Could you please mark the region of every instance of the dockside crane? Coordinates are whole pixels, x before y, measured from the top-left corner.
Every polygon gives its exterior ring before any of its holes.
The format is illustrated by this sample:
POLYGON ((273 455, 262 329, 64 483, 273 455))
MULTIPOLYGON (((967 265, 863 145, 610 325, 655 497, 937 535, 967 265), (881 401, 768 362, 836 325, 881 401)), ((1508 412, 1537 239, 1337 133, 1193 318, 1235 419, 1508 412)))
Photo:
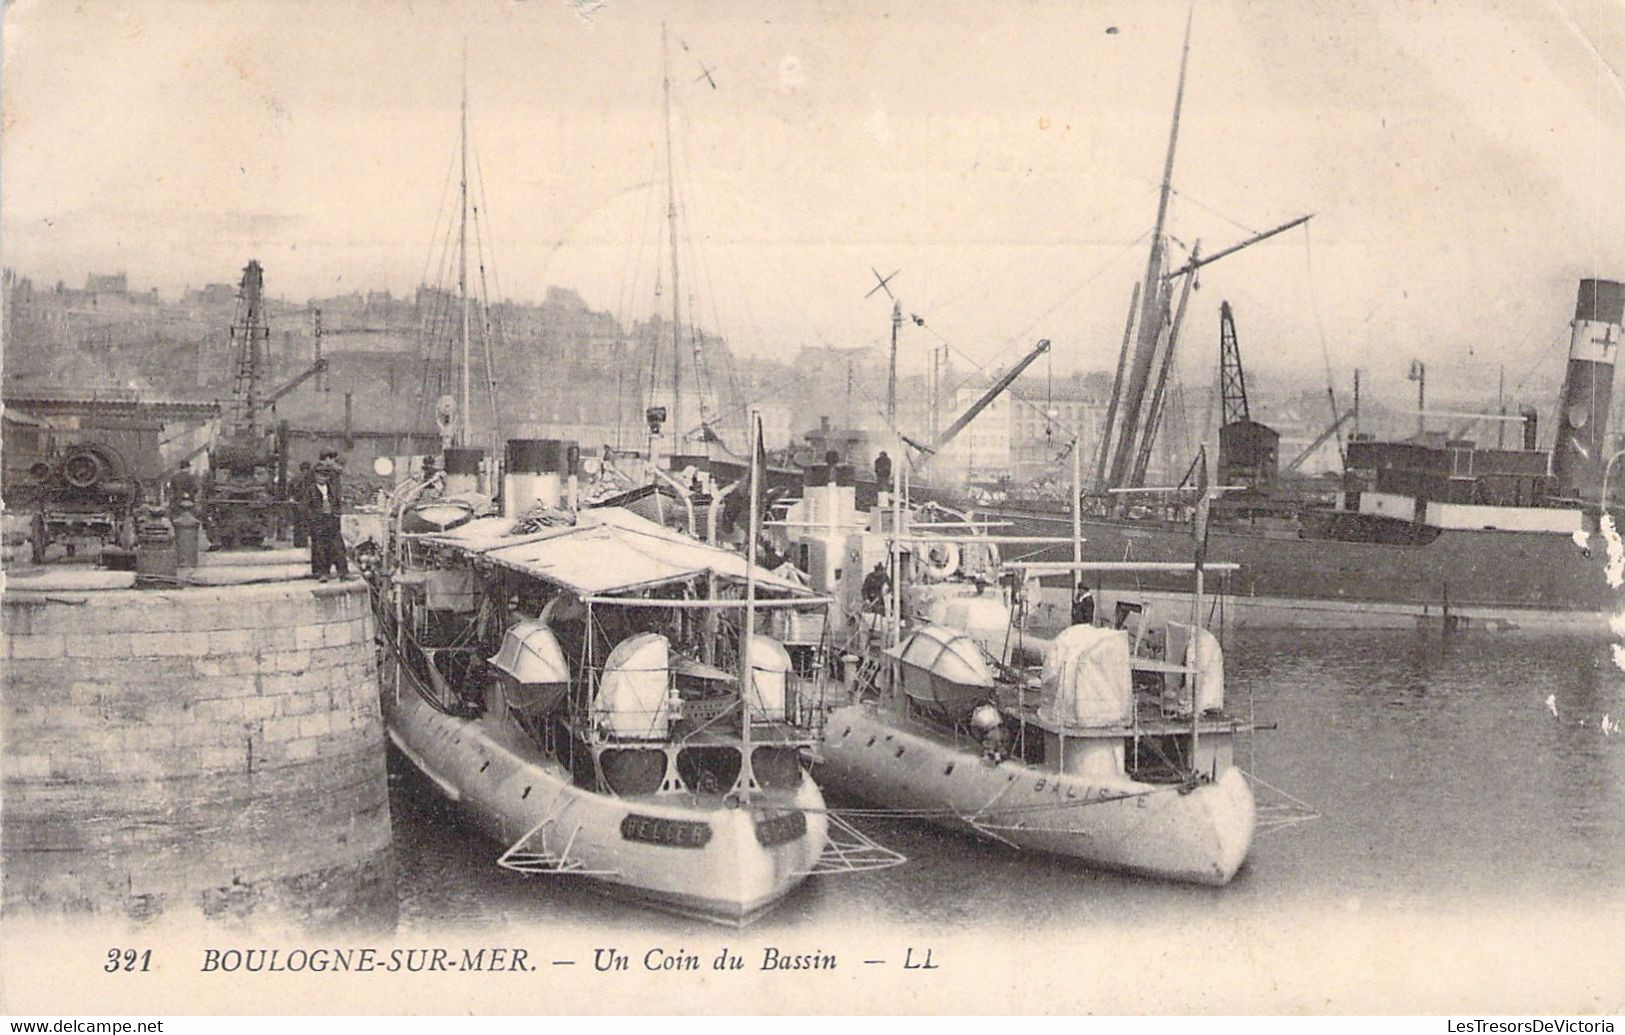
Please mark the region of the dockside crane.
POLYGON ((287 483, 287 434, 285 421, 272 428, 262 427, 261 418, 279 399, 327 368, 327 361, 319 356, 311 366, 280 387, 265 393, 261 384, 270 363, 268 352, 270 333, 265 307, 263 269, 257 260, 249 260, 240 283, 237 314, 230 330, 233 353, 232 401, 227 405, 220 435, 208 447, 210 468, 203 485, 200 517, 211 544, 223 548, 260 546, 273 536, 287 483))
POLYGON ((921 454, 916 464, 916 469, 923 469, 979 415, 1013 384, 1016 379, 1041 356, 1049 351, 1051 344, 1048 339, 1044 339, 1002 376, 956 420, 939 434, 928 446, 903 435, 905 442, 921 454))
POLYGON ((1222 301, 1220 309, 1220 378, 1222 425, 1227 425, 1250 419, 1244 369, 1241 360, 1232 311, 1228 301, 1222 301))

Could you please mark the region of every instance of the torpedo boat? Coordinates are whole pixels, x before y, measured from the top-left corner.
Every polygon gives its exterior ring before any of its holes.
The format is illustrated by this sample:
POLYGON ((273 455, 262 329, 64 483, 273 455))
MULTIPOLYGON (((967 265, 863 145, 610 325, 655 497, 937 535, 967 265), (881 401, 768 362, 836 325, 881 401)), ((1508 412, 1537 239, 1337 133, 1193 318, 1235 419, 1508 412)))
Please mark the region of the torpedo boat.
MULTIPOLYGON (((1234 763, 1236 740, 1254 727, 1225 710, 1222 645, 1203 624, 1202 575, 1231 575, 1234 565, 1187 563, 1179 567, 1195 583, 1182 609, 1116 599, 1109 615, 1089 616, 1048 639, 1023 629, 1039 576, 1124 570, 1112 562, 1011 563, 999 559, 1000 545, 1043 546, 1058 540, 998 534, 939 506, 904 507, 900 492, 865 515, 854 507, 850 479, 839 469, 833 482, 815 473, 782 524, 812 585, 836 598, 846 624, 835 635, 848 661, 853 702, 830 712, 819 747, 821 784, 897 817, 911 817, 1018 848, 1063 856, 1089 867, 1220 886, 1233 877, 1251 849, 1257 814, 1252 787, 1234 763), (868 571, 871 560, 889 568, 892 590, 884 599, 860 599, 852 572, 868 571)), ((1170 578, 1174 564, 1138 566, 1170 578)))
POLYGON ((725 923, 748 923, 813 873, 854 868, 855 854, 830 840, 831 819, 803 760, 824 710, 823 597, 746 560, 618 508, 572 509, 575 450, 557 441, 509 442, 501 513, 441 524, 458 510, 440 499, 403 498, 387 556, 372 581, 381 639, 381 697, 388 735, 394 746, 485 835, 502 847, 496 864, 522 873, 589 879, 660 907, 725 923), (758 625, 792 630, 786 639, 755 631, 758 625), (408 520, 419 509, 431 520, 408 520))

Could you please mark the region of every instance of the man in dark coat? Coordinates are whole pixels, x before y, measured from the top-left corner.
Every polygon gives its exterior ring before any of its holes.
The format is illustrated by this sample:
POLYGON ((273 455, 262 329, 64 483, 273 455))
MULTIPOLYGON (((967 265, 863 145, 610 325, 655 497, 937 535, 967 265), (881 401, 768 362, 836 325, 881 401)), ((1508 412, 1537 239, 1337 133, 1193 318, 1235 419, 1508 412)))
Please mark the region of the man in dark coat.
POLYGON ((195 507, 198 499, 199 483, 197 478, 190 468, 190 461, 181 461, 169 482, 168 504, 171 516, 179 515, 183 501, 190 501, 195 507))
POLYGON ((886 596, 890 588, 890 579, 884 562, 879 562, 863 581, 861 588, 861 595, 869 610, 878 613, 884 613, 886 596))
POLYGON ((310 539, 312 573, 322 582, 328 581, 330 570, 340 579, 349 578, 347 558, 340 531, 343 506, 337 454, 329 451, 322 454, 302 495, 310 539))
POLYGON ((293 544, 295 548, 306 547, 308 542, 308 518, 305 507, 304 494, 313 479, 312 465, 308 460, 300 463, 298 471, 290 481, 288 489, 288 498, 291 503, 293 544))
POLYGON ((1090 587, 1080 585, 1077 590, 1072 601, 1071 618, 1073 625, 1089 625, 1093 624, 1096 609, 1095 600, 1090 587))

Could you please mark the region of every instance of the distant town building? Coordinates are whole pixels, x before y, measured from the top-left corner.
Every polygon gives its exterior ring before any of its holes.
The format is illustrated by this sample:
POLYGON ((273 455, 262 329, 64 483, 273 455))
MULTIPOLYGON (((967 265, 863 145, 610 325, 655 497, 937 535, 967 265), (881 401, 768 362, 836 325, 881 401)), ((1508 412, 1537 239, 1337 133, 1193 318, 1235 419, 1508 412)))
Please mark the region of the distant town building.
POLYGON ((91 294, 128 294, 127 274, 123 272, 113 274, 98 274, 92 273, 87 275, 85 291, 91 294))
MULTIPOLYGON (((933 465, 938 476, 950 472, 968 482, 993 482, 1016 478, 1012 469, 1013 421, 1013 399, 1006 391, 994 399, 945 448, 933 465)), ((991 383, 990 379, 978 378, 972 382, 962 385, 954 392, 951 402, 953 414, 961 414, 983 397, 991 383)), ((952 418, 945 416, 943 422, 945 431, 952 418)))
POLYGON ((1016 397, 1011 413, 1011 436, 1010 457, 1012 477, 1019 483, 1052 476, 1070 477, 1071 462, 1069 447, 1075 437, 1080 441, 1086 470, 1097 446, 1110 392, 1110 379, 1101 374, 1060 379, 1023 379, 1012 389, 1016 397))

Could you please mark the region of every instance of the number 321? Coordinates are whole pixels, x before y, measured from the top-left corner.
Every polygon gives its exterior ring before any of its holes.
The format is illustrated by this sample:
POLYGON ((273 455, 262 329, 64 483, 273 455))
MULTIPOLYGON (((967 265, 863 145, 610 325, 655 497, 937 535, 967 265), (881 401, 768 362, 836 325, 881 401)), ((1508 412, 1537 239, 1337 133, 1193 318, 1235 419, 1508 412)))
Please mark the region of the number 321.
POLYGON ((149 971, 152 949, 138 951, 134 949, 124 949, 113 948, 108 950, 107 959, 103 969, 108 973, 145 971, 149 971))

